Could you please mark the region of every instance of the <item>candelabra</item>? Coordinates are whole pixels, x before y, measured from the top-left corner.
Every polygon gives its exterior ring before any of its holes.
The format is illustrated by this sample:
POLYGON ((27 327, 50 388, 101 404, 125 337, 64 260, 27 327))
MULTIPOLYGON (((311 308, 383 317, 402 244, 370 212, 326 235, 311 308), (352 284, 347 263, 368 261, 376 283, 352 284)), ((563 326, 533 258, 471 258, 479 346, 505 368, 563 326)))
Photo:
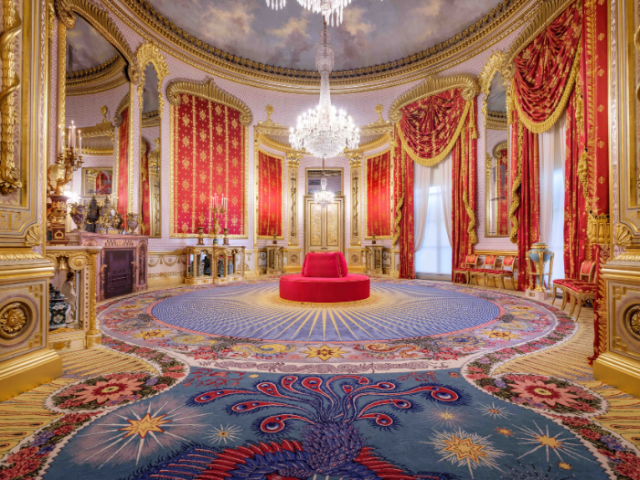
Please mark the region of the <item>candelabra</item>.
MULTIPOLYGON (((219 245, 218 234, 220 231, 221 220, 222 220, 227 212, 227 197, 226 199, 223 193, 220 198, 216 193, 212 199, 212 212, 214 221, 212 230, 213 236, 213 245, 219 245)), ((225 227, 225 231, 227 230, 225 227)), ((225 236, 226 238, 226 231, 225 236)))

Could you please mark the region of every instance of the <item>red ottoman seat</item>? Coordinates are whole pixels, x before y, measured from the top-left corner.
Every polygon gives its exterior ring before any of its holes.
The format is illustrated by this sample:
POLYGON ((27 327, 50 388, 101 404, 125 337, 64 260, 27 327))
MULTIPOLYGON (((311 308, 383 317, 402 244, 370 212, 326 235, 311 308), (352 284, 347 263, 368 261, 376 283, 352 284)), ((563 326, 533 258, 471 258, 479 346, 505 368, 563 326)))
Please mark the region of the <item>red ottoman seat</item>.
POLYGON ((328 303, 353 302, 370 298, 370 280, 368 276, 362 275, 349 274, 346 262, 341 252, 332 252, 330 253, 308 253, 305 258, 301 274, 287 275, 280 278, 280 295, 282 299, 299 302, 328 303))

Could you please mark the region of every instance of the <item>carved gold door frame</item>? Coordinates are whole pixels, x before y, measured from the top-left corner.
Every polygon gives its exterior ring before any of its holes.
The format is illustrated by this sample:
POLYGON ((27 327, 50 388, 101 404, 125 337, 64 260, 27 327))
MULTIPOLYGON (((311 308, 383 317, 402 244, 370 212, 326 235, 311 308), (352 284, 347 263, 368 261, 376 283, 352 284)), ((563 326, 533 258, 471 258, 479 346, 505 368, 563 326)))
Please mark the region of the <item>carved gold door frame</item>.
POLYGON ((336 196, 334 203, 323 208, 314 201, 314 196, 310 195, 305 195, 304 225, 305 239, 305 252, 340 251, 344 253, 345 237, 345 221, 344 212, 345 196, 336 196))

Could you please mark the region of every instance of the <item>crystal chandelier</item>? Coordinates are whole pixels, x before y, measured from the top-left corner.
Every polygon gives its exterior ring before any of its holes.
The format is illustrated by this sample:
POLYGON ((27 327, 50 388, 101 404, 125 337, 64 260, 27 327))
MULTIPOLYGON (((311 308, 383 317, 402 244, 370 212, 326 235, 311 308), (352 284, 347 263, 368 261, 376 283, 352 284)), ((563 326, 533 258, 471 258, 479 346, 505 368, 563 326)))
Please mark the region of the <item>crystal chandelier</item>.
POLYGON ((321 87, 319 105, 298 117, 297 127, 290 130, 290 143, 296 150, 305 150, 311 154, 322 159, 334 157, 342 153, 346 148, 353 149, 358 147, 360 140, 359 130, 355 125, 352 118, 342 110, 338 112, 335 107, 331 105, 329 77, 334 65, 334 51, 331 45, 331 38, 325 21, 320 38, 320 42, 316 52, 316 65, 321 75, 321 87))
POLYGON ((334 196, 333 192, 326 190, 327 185, 327 181, 325 173, 324 162, 324 157, 323 160, 322 166, 321 187, 321 191, 315 193, 314 197, 315 203, 320 205, 321 207, 325 207, 330 204, 332 204, 334 200, 334 196))
MULTIPOLYGON (((309 10, 315 13, 321 13, 329 25, 341 25, 343 18, 343 14, 344 8, 350 4, 352 0, 297 0, 300 5, 309 10)), ((286 0, 266 0, 268 7, 277 10, 284 8, 286 5, 286 0)))

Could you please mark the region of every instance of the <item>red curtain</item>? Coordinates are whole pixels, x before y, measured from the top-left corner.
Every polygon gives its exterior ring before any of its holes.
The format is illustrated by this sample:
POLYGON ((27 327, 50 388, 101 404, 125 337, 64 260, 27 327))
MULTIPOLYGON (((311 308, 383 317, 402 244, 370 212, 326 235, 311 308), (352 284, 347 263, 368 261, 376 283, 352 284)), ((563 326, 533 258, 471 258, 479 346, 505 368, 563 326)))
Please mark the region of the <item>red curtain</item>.
MULTIPOLYGON (((466 120, 460 136, 453 148, 452 154, 453 196, 452 210, 453 220, 452 225, 453 229, 452 236, 453 240, 452 251, 453 269, 462 267, 467 255, 473 253, 474 246, 477 242, 475 212, 477 208, 477 128, 475 115, 469 115, 466 120)), ((455 282, 464 282, 464 276, 458 275, 451 279, 455 282)), ((472 112, 476 109, 476 98, 471 103, 472 112)))
POLYGON ((272 238, 274 234, 278 237, 283 237, 283 224, 282 220, 283 198, 283 159, 278 157, 272 156, 264 152, 260 151, 258 157, 258 237, 265 237, 272 238))
POLYGON ((206 234, 212 236, 214 221, 211 208, 213 194, 224 195, 228 198, 228 210, 221 222, 221 228, 229 228, 230 237, 247 238, 246 177, 246 127, 240 124, 240 112, 223 104, 219 104, 197 96, 182 94, 180 106, 172 105, 172 117, 173 121, 172 136, 173 155, 172 162, 172 216, 171 235, 179 237, 197 236, 197 228, 202 225, 206 234))
POLYGON ((521 51, 515 59, 516 72, 513 81, 516 106, 519 112, 521 120, 529 130, 539 134, 555 123, 564 110, 578 72, 579 55, 577 55, 580 42, 582 13, 581 2, 577 0, 560 15, 526 47, 521 51))
POLYGON ((518 259, 519 270, 518 277, 518 289, 523 291, 530 287, 530 277, 527 267, 529 263, 527 253, 533 244, 539 241, 540 227, 539 164, 539 151, 538 134, 533 133, 524 126, 518 116, 514 113, 512 126, 513 138, 512 142, 514 154, 512 158, 512 184, 520 185, 519 192, 512 192, 512 196, 516 197, 519 206, 515 212, 515 216, 517 220, 517 231, 518 259))
MULTIPOLYGON (((609 122, 609 84, 608 80, 609 58, 608 40, 610 33, 608 22, 607 2, 596 0, 584 0, 583 31, 584 45, 581 61, 581 76, 584 98, 585 148, 588 171, 588 188, 589 192, 588 215, 609 218, 609 140, 608 136, 609 122)), ((593 242, 589 252, 590 258, 596 260, 596 281, 598 285, 594 308, 594 324, 595 332, 593 361, 607 348, 607 320, 606 291, 604 281, 601 277, 602 265, 607 262, 611 255, 609 243, 602 243, 593 242)))
POLYGON ((373 234, 380 238, 390 238, 392 231, 391 218, 392 203, 391 205, 392 171, 391 151, 388 151, 377 156, 366 158, 367 192, 367 209, 366 236, 369 237, 373 234))
POLYGON ((462 97, 462 89, 453 89, 423 98, 403 107, 398 132, 402 145, 411 158, 418 163, 425 166, 432 166, 436 164, 449 154, 463 126, 464 121, 469 111, 469 103, 462 97))
POLYGON ((413 161, 402 146, 398 133, 398 128, 396 128, 396 137, 398 141, 395 150, 396 154, 394 176, 395 231, 394 236, 394 244, 396 239, 399 245, 400 261, 399 277, 403 279, 415 279, 414 215, 414 166, 413 161))
POLYGON ((151 198, 150 181, 149 160, 150 146, 148 142, 144 141, 143 140, 142 145, 143 152, 141 156, 140 171, 140 183, 141 189, 140 193, 141 197, 141 204, 140 233, 143 235, 151 235, 151 198))
POLYGON ((118 148, 117 169, 118 173, 117 192, 118 196, 117 201, 117 211, 125 218, 129 208, 129 140, 129 109, 127 106, 121 114, 122 122, 118 129, 118 148))
POLYGON ((496 174, 497 182, 496 195, 498 199, 497 206, 497 214, 498 218, 497 223, 497 234, 503 236, 509 235, 509 220, 508 216, 509 208, 509 191, 508 164, 509 160, 508 155, 508 149, 505 148, 499 151, 496 160, 496 174))
POLYGON ((586 181, 586 172, 582 173, 583 163, 586 159, 584 154, 584 126, 582 101, 581 94, 575 89, 567 108, 566 139, 565 178, 564 254, 565 278, 579 279, 580 264, 586 259, 587 247, 587 204, 586 197, 588 193, 582 180, 586 181))

